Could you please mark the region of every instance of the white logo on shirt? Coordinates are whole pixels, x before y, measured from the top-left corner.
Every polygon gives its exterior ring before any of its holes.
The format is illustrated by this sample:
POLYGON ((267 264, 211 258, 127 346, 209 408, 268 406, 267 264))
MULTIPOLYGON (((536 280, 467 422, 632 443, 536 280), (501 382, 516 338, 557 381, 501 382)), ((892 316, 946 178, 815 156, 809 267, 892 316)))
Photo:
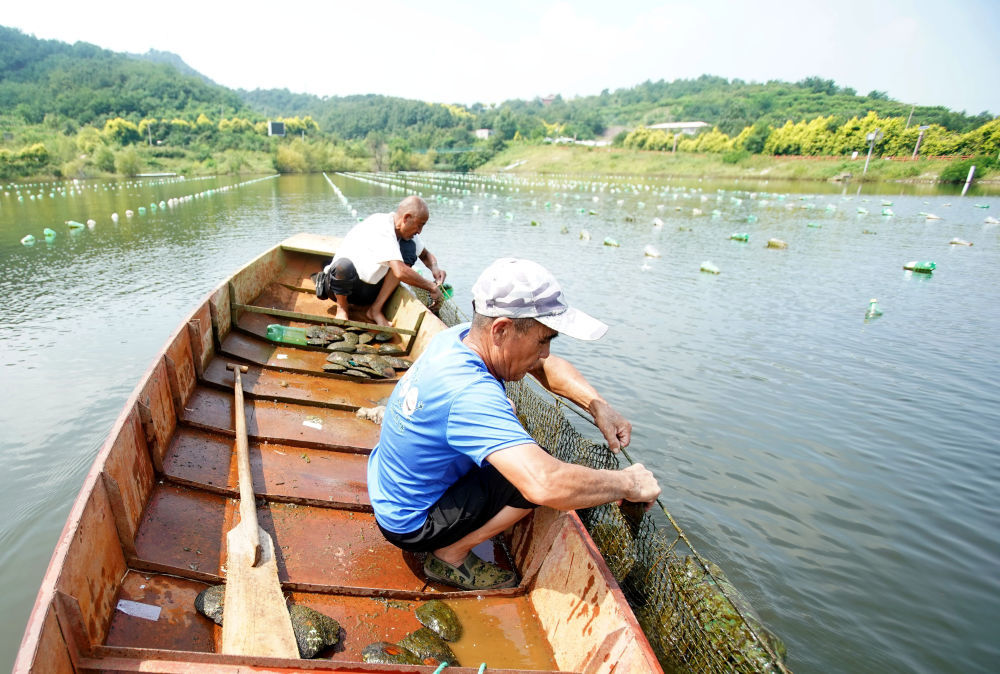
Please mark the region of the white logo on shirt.
POLYGON ((403 397, 401 408, 401 413, 409 419, 418 407, 418 391, 417 387, 408 387, 408 389, 403 397))

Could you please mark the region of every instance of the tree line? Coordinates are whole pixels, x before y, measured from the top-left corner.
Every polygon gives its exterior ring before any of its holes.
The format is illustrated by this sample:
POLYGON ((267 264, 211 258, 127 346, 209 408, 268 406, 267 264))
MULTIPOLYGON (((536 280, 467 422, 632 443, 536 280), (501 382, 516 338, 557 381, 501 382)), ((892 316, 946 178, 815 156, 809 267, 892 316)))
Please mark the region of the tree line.
POLYGON ((80 176, 133 170, 143 162, 155 168, 158 162, 181 161, 206 169, 242 170, 263 154, 278 171, 358 169, 436 169, 473 170, 511 142, 537 143, 563 136, 587 141, 619 130, 615 145, 640 150, 719 153, 738 158, 741 153, 787 155, 842 155, 866 149, 866 135, 880 129, 876 153, 900 156, 911 153, 922 125, 921 155, 997 154, 998 121, 986 111, 972 115, 938 106, 913 106, 893 100, 880 90, 861 95, 830 80, 812 77, 793 83, 774 81, 758 83, 706 75, 694 79, 662 80, 568 100, 560 96, 470 105, 425 102, 380 95, 321 97, 282 90, 229 90, 193 71, 175 55, 154 51, 140 57, 112 52, 89 44, 40 40, 12 28, 0 27, 0 178, 47 173, 80 176), (694 137, 677 137, 648 127, 661 121, 699 121, 710 123, 711 130, 694 137), (284 120, 287 134, 283 139, 267 135, 267 120, 284 120), (490 139, 477 138, 477 129, 491 129, 490 139))

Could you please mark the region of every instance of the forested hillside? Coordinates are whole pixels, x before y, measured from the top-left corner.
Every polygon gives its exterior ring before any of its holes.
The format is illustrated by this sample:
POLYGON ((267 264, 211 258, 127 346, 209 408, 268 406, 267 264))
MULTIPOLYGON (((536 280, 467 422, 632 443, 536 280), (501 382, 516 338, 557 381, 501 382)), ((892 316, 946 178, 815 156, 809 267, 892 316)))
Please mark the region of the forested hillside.
POLYGON ((72 45, 52 40, 40 40, 12 28, 0 27, 0 110, 9 111, 29 124, 41 124, 47 116, 56 117, 77 127, 86 124, 102 126, 108 118, 120 117, 136 121, 150 117, 191 116, 191 122, 202 112, 233 114, 245 112, 247 108, 237 94, 229 89, 208 83, 201 77, 181 73, 172 65, 116 53, 82 42, 72 45))
POLYGON ((9 27, 0 29, 0 178, 42 174, 86 176, 166 169, 189 172, 298 171, 353 169, 472 169, 487 161, 507 143, 541 143, 558 136, 586 140, 616 133, 615 146, 631 150, 715 153, 734 163, 749 154, 844 156, 866 148, 868 134, 876 134, 876 154, 903 156, 914 148, 921 126, 927 127, 923 152, 938 155, 996 155, 1000 148, 1000 123, 987 112, 971 115, 938 106, 913 106, 875 90, 863 95, 816 76, 796 83, 752 83, 706 75, 690 80, 656 81, 570 100, 560 96, 472 105, 417 101, 372 94, 326 98, 280 90, 235 91, 222 87, 190 68, 177 55, 153 50, 141 55, 118 54, 89 44, 40 40, 9 27), (670 121, 705 121, 711 130, 694 137, 673 135, 647 126, 670 121), (269 137, 267 120, 285 121, 286 137, 269 137), (476 139, 476 129, 491 129, 490 140, 476 139))

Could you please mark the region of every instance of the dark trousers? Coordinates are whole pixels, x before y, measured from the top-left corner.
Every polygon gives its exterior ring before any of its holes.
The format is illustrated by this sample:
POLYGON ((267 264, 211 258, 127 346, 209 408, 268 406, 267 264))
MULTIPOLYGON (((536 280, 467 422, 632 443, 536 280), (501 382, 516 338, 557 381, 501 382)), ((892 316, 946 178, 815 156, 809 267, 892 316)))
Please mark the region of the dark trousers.
POLYGON ((506 506, 524 509, 534 509, 537 505, 527 500, 492 464, 484 463, 483 467, 473 468, 448 489, 430 510, 423 526, 414 532, 398 534, 379 527, 387 541, 402 549, 413 552, 428 552, 450 545, 483 526, 506 506))
MULTIPOLYGON (((349 303, 356 305, 369 305, 376 299, 384 281, 384 277, 375 284, 366 283, 360 280, 353 262, 347 258, 341 258, 332 266, 327 274, 325 287, 327 297, 331 298, 335 295, 346 295, 349 303)), ((400 240, 399 245, 404 264, 412 267, 418 258, 416 251, 416 243, 412 240, 400 240)))

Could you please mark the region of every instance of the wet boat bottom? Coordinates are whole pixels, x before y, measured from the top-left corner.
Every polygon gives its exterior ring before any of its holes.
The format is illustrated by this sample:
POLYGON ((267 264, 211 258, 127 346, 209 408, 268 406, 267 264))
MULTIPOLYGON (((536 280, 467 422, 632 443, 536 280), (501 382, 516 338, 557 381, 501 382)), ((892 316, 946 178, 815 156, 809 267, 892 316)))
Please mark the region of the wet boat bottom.
MULTIPOLYGON (((118 599, 143 605, 153 612, 144 617, 124 612, 143 613, 143 609, 121 604, 114 614, 105 644, 114 647, 139 647, 211 653, 221 650, 222 628, 193 609, 195 596, 206 587, 205 583, 165 575, 146 573, 130 570, 123 581, 118 599)), ((485 661, 490 669, 503 668, 537 670, 558 669, 528 595, 512 597, 464 597, 446 600, 459 616, 464 628, 462 638, 449 644, 462 666, 477 666, 485 661)), ((337 620, 341 626, 341 643, 320 653, 319 659, 360 662, 362 648, 376 641, 396 642, 421 627, 413 612, 423 602, 379 598, 292 592, 288 596, 290 603, 305 605, 337 620)))

